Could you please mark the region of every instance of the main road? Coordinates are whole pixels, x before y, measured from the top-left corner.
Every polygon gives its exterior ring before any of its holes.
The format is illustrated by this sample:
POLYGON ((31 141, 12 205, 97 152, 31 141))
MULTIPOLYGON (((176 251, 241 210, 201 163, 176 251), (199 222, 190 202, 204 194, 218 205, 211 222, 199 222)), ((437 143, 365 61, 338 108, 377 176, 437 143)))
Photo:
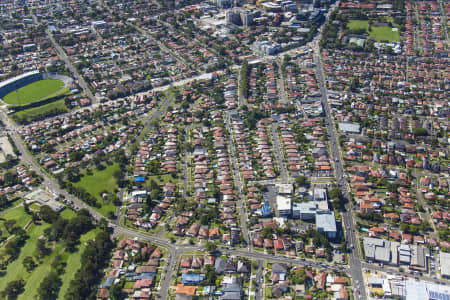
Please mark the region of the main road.
MULTIPOLYGON (((53 36, 52 32, 47 28, 46 31, 47 36, 50 41, 55 49, 60 59, 63 60, 69 70, 70 70, 77 80, 79 85, 83 90, 85 94, 90 100, 92 104, 99 102, 96 97, 92 93, 89 87, 82 76, 78 72, 76 68, 73 65, 70 59, 60 45, 56 41, 53 36)), ((32 13, 32 17, 35 23, 39 25, 42 24, 38 20, 36 16, 32 13)))
POLYGON ((357 251, 359 243, 355 234, 355 229, 353 225, 353 221, 350 204, 351 198, 347 184, 344 178, 343 165, 336 135, 334 123, 332 118, 329 104, 327 98, 327 92, 323 75, 323 71, 320 56, 316 53, 314 56, 314 61, 316 65, 316 73, 318 78, 321 96, 322 105, 326 115, 327 130, 329 137, 329 142, 331 154, 334 160, 335 172, 337 183, 347 201, 346 210, 342 212, 343 222, 347 235, 347 243, 353 246, 349 254, 350 273, 352 278, 354 291, 360 289, 361 297, 366 298, 365 287, 363 279, 361 260, 358 250, 357 251))

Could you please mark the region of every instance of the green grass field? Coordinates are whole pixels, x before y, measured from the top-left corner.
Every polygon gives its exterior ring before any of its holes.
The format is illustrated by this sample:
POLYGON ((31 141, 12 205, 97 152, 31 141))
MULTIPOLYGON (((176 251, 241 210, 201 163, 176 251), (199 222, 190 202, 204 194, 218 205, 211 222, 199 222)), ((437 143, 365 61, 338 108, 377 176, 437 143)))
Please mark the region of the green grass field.
POLYGON ((348 28, 353 30, 356 29, 368 29, 369 25, 367 20, 349 20, 347 26, 348 28))
POLYGON ((60 215, 63 218, 68 220, 73 218, 76 217, 76 213, 72 210, 67 208, 61 212, 60 215))
POLYGON ((372 31, 368 34, 374 38, 378 41, 399 42, 401 38, 400 35, 398 31, 392 31, 392 28, 391 28, 387 26, 383 26, 379 27, 372 27, 372 31))
POLYGON ((58 299, 62 300, 66 299, 65 295, 66 295, 68 289, 71 281, 74 277, 75 273, 77 272, 81 265, 81 256, 84 251, 86 247, 85 243, 90 240, 93 240, 100 231, 99 229, 94 229, 80 237, 80 244, 77 251, 74 253, 69 253, 65 252, 63 255, 63 258, 67 265, 64 273, 61 277, 62 283, 59 293, 58 299))
POLYGON ((7 103, 12 104, 22 104, 20 105, 31 103, 37 101, 54 93, 61 89, 64 85, 63 81, 59 80, 51 79, 46 79, 44 80, 36 81, 6 95, 3 100, 7 103))
POLYGON ((23 206, 21 206, 12 209, 0 217, 0 237, 4 237, 6 238, 10 235, 7 231, 4 225, 4 220, 15 220, 16 222, 16 226, 22 228, 31 220, 31 216, 25 213, 23 206))
MULTIPOLYGON (((27 290, 27 286, 31 284, 35 284, 27 279, 32 275, 27 272, 22 263, 25 257, 30 256, 34 256, 36 249, 37 241, 39 237, 43 234, 44 230, 50 226, 49 224, 46 224, 39 226, 32 224, 28 231, 29 238, 21 249, 19 257, 8 265, 5 276, 1 278, 0 283, 0 291, 3 290, 10 281, 15 280, 22 278, 27 282, 24 294, 27 290)), ((39 271, 41 265, 31 272, 39 271)), ((40 274, 41 280, 47 274, 40 274)), ((19 299, 33 299, 31 298, 23 298, 19 297, 19 299)), ((44 263, 43 266, 48 265, 44 263)))
MULTIPOLYGON (((51 270, 51 265, 54 259, 58 254, 62 255, 63 260, 66 264, 65 272, 61 276, 62 284, 59 294, 59 299, 65 299, 65 295, 76 272, 81 267, 81 256, 85 249, 87 241, 94 239, 96 235, 100 232, 100 229, 94 229, 80 237, 80 244, 74 253, 65 252, 64 245, 62 241, 56 243, 51 254, 43 258, 36 268, 28 273, 23 265, 23 261, 25 257, 30 256, 34 257, 37 253, 37 241, 41 235, 43 235, 45 229, 50 227, 50 224, 44 223, 41 226, 32 224, 27 232, 29 238, 21 249, 20 254, 17 259, 11 262, 7 267, 5 276, 0 278, 0 292, 4 289, 9 282, 13 280, 22 279, 26 282, 23 293, 19 295, 18 300, 22 300, 35 299, 41 282, 51 270)), ((24 225, 32 218, 25 213, 23 207, 18 207, 5 214, 6 219, 16 219, 18 225, 24 225)), ((60 214, 67 219, 71 219, 77 215, 72 210, 66 209, 60 214)))
POLYGON ((98 200, 102 204, 102 208, 94 208, 103 215, 107 216, 110 211, 115 212, 115 206, 111 203, 103 203, 99 193, 106 190, 109 193, 113 193, 116 188, 117 188, 117 184, 113 174, 115 171, 119 170, 119 166, 116 162, 112 165, 107 165, 104 170, 99 171, 95 169, 92 175, 84 175, 79 182, 75 183, 75 186, 81 187, 85 189, 98 200))
POLYGON ((64 98, 47 104, 17 112, 12 115, 12 118, 17 121, 20 120, 28 120, 29 122, 34 121, 43 117, 46 116, 53 111, 57 110, 61 113, 69 111, 65 104, 64 98))
POLYGON ((365 29, 369 36, 374 38, 377 42, 384 41, 394 42, 395 41, 400 41, 401 37, 400 36, 399 31, 392 31, 392 28, 385 26, 372 26, 372 31, 370 32, 368 31, 369 27, 369 20, 349 20, 347 27, 352 30, 357 29, 365 29))
POLYGON ((151 181, 153 180, 154 181, 158 184, 160 185, 169 182, 177 183, 179 180, 180 179, 175 179, 169 174, 166 174, 162 175, 156 175, 148 176, 148 177, 144 184, 145 186, 149 186, 151 181), (161 179, 158 178, 160 177, 161 179))

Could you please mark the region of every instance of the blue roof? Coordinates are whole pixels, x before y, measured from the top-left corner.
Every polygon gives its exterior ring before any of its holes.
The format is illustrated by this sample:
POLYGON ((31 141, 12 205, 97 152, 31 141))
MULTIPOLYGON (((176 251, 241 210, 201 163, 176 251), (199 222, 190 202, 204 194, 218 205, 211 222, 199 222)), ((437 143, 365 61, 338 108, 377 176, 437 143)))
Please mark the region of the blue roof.
POLYGON ((204 277, 202 274, 190 273, 184 273, 186 274, 182 274, 182 283, 185 284, 197 284, 203 281, 204 277))
POLYGON ((262 208, 262 213, 264 216, 268 216, 272 214, 272 210, 269 203, 267 202, 265 202, 262 208))
POLYGON ((135 182, 144 182, 145 180, 145 178, 139 176, 135 178, 134 181, 135 182))

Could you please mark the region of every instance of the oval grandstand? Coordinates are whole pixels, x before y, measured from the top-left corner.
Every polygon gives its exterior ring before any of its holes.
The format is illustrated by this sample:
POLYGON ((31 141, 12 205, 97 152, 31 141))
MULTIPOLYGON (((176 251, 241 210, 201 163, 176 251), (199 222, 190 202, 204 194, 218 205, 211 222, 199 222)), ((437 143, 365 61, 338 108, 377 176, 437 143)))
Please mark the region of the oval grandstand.
POLYGON ((0 98, 3 99, 6 95, 25 86, 34 82, 46 79, 54 79, 63 81, 64 85, 63 87, 69 86, 73 83, 73 79, 70 77, 65 75, 61 75, 56 73, 41 73, 37 70, 31 71, 6 80, 0 83, 0 98))

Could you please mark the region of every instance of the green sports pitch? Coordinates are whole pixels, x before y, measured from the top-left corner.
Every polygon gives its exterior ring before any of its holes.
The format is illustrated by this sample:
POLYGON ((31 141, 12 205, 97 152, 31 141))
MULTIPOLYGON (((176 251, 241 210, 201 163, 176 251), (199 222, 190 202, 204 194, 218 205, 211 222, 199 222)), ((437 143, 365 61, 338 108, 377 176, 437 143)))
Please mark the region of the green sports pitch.
POLYGON ((18 105, 23 105, 31 103, 37 101, 46 97, 60 90, 64 86, 64 82, 60 80, 54 79, 43 79, 45 80, 36 81, 6 95, 3 99, 3 101, 9 104, 18 105))

